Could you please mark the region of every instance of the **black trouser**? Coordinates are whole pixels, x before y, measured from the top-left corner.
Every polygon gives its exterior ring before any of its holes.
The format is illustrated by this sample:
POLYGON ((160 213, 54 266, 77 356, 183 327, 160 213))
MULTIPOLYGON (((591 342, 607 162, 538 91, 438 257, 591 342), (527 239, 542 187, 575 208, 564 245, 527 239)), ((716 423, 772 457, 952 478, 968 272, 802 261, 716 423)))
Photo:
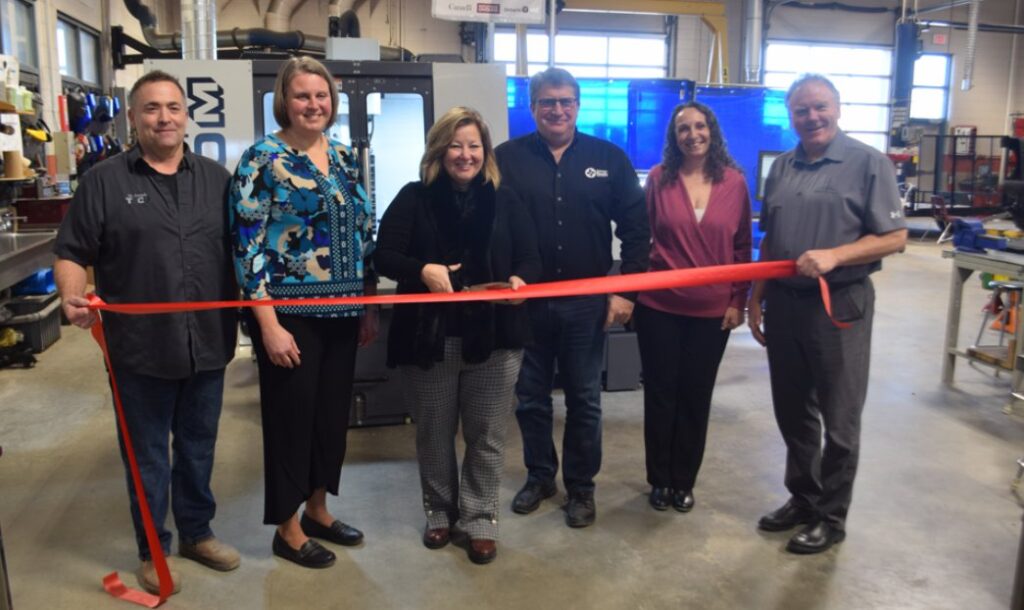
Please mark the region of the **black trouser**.
POLYGON ((637 304, 635 318, 643 370, 644 390, 644 424, 647 480, 654 487, 669 487, 680 490, 693 489, 703 458, 712 396, 718 369, 731 331, 721 329, 722 318, 702 318, 671 314, 637 304))
POLYGON ((258 361, 264 449, 265 499, 264 523, 279 525, 294 516, 300 504, 309 498, 314 490, 322 488, 333 494, 338 494, 341 469, 345 454, 359 323, 358 318, 320 318, 278 314, 278 321, 293 336, 300 351, 301 365, 291 369, 277 366, 270 362, 263 344, 258 324, 250 314, 249 325, 258 361))
POLYGON ((849 508, 858 460, 861 416, 866 396, 869 370, 871 332, 874 307, 874 291, 870 279, 832 289, 833 313, 837 320, 854 322, 850 328, 838 329, 826 315, 818 291, 795 291, 773 282, 769 283, 766 294, 765 328, 775 416, 787 448, 785 483, 797 505, 813 510, 820 518, 842 529, 849 508))

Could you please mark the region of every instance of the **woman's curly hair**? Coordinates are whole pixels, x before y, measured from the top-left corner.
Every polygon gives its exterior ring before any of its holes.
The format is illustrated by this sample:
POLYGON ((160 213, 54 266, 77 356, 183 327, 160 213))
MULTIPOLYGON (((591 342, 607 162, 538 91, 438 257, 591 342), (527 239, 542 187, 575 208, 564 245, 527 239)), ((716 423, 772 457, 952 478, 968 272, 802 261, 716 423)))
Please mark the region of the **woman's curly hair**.
POLYGON ((667 126, 666 135, 661 164, 662 170, 660 181, 662 186, 669 184, 677 178, 684 161, 684 154, 679 148, 676 141, 675 122, 680 113, 689 108, 693 108, 704 115, 710 134, 710 144, 704 168, 704 175, 714 183, 718 183, 723 180, 725 168, 741 169, 728 152, 726 143, 719 123, 715 114, 708 106, 696 101, 690 101, 678 105, 674 108, 667 126))

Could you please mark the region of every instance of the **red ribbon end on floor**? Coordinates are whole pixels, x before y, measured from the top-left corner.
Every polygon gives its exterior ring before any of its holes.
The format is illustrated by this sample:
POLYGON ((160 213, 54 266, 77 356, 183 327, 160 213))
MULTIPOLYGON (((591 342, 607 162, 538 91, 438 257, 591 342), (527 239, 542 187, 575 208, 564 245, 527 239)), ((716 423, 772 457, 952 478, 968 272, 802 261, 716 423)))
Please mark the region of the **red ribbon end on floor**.
POLYGON ((160 596, 156 596, 144 591, 128 588, 121 580, 117 572, 112 572, 103 578, 103 583, 104 589, 113 597, 150 608, 155 608, 159 606, 164 602, 166 598, 160 596))

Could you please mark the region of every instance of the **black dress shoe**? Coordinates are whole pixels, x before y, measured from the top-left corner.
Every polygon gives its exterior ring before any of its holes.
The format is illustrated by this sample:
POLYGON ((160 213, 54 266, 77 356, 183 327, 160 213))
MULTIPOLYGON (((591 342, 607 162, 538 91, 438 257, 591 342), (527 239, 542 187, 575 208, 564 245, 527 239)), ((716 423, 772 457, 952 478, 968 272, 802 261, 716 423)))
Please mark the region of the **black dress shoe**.
POLYGON ((673 506, 677 511, 685 513, 691 511, 695 504, 694 496, 691 490, 675 490, 672 495, 671 501, 673 506))
POLYGON ((791 538, 785 550, 797 554, 813 554, 827 551, 831 546, 840 542, 845 538, 845 531, 834 526, 824 521, 819 521, 806 526, 791 538))
POLYGON ((363 541, 364 536, 362 532, 355 528, 336 520, 328 527, 322 525, 303 513, 300 521, 300 525, 303 531, 307 536, 324 540, 345 546, 355 546, 359 544, 363 541))
POLYGON ((316 569, 327 568, 333 565, 336 559, 336 555, 313 540, 307 540, 299 550, 294 549, 281 537, 279 533, 275 532, 272 547, 273 554, 303 567, 316 569))
POLYGON ((574 528, 580 528, 592 525, 596 519, 596 508, 594 498, 594 492, 591 490, 584 491, 578 490, 569 492, 568 500, 564 507, 566 514, 566 521, 568 526, 574 528))
POLYGON ((663 511, 667 510, 671 502, 672 490, 666 487, 652 487, 649 497, 649 503, 654 510, 663 511))
POLYGON ((813 513, 809 509, 796 506, 791 499, 778 509, 761 517, 758 523, 758 527, 762 530, 772 532, 788 530, 799 525, 809 523, 813 517, 813 513))
POLYGON ((519 514, 528 514, 534 512, 539 506, 542 500, 552 497, 557 493, 557 487, 554 481, 544 483, 528 480, 521 490, 517 493, 512 502, 512 511, 519 514))

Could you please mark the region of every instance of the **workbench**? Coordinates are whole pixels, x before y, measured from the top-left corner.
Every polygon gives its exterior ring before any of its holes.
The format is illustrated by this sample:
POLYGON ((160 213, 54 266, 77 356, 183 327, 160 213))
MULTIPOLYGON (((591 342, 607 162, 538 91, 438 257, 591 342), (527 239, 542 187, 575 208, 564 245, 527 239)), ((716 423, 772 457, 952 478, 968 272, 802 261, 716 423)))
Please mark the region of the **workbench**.
MULTIPOLYGON (((1024 282, 1024 255, 998 251, 975 253, 947 250, 941 256, 952 259, 953 267, 951 278, 943 359, 942 382, 952 386, 957 357, 1001 370, 1005 368, 988 360, 979 358, 958 347, 959 331, 964 283, 974 271, 1006 276, 1012 281, 1024 282)), ((1018 303, 1017 322, 1014 331, 1013 352, 1007 356, 1012 365, 1012 389, 1005 411, 1024 414, 1024 367, 1020 353, 1024 347, 1024 317, 1022 313, 1022 303, 1018 303)))

